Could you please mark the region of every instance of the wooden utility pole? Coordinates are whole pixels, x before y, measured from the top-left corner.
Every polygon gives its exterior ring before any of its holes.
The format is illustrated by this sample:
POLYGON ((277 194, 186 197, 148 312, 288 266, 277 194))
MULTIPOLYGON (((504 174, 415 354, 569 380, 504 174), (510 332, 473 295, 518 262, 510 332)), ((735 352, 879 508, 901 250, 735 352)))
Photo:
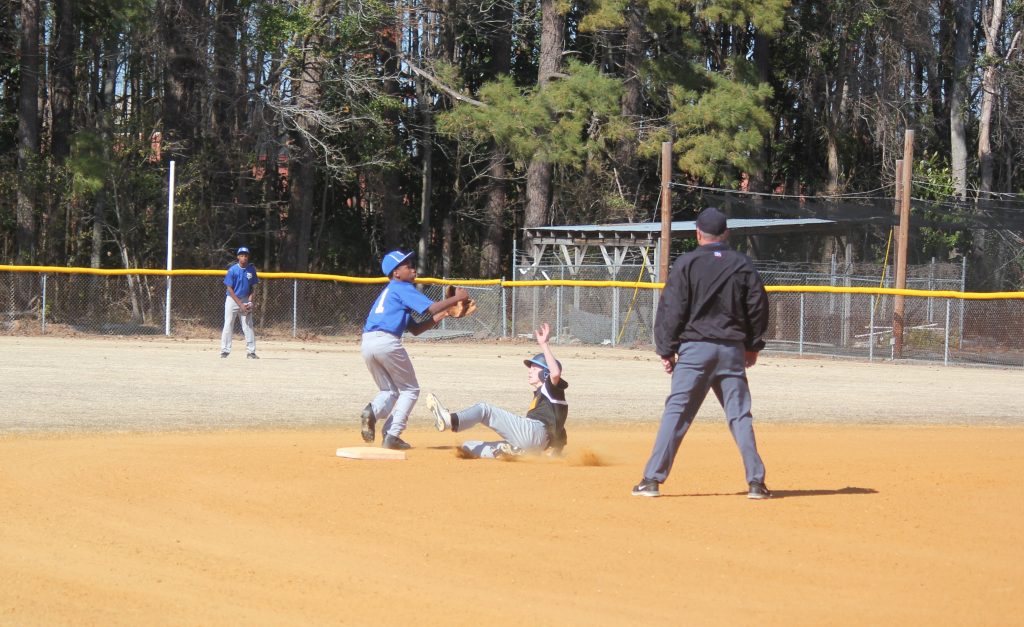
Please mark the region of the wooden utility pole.
POLYGON ((672 141, 662 142, 661 165, 661 177, 662 181, 661 200, 661 251, 659 263, 659 279, 662 283, 667 281, 670 262, 671 234, 671 194, 670 187, 672 171, 672 141))
MULTIPOLYGON (((905 133, 904 156, 899 173, 900 174, 899 197, 900 216, 898 238, 896 276, 896 289, 906 289, 907 255, 908 243, 913 164, 914 131, 908 129, 905 133)), ((904 295, 896 295, 894 299, 893 330, 894 348, 893 357, 898 359, 903 357, 903 338, 905 323, 904 313, 905 309, 904 295)))

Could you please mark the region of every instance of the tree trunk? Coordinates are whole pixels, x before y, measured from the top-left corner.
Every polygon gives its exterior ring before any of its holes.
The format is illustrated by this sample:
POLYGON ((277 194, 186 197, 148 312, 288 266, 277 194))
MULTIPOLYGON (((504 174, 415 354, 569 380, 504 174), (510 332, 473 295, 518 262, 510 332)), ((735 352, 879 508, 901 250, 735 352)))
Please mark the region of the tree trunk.
POLYGON ((189 154, 193 150, 192 141, 195 137, 198 105, 203 96, 202 87, 205 83, 202 70, 203 66, 197 56, 200 52, 188 42, 200 39, 196 33, 200 24, 201 0, 180 0, 176 2, 162 2, 161 29, 166 60, 166 70, 164 74, 163 117, 164 130, 163 139, 168 152, 181 156, 189 154))
POLYGON ((211 128, 217 139, 217 148, 212 155, 214 167, 221 175, 210 178, 214 199, 227 199, 235 197, 236 179, 232 156, 235 150, 235 132, 237 127, 236 104, 238 100, 236 89, 237 85, 236 71, 239 61, 237 37, 238 33, 239 13, 237 0, 220 0, 215 22, 214 49, 214 82, 216 86, 213 95, 212 119, 211 128))
POLYGON ((970 62, 970 45, 974 22, 976 0, 961 0, 957 5, 955 16, 954 33, 953 71, 952 90, 950 98, 951 152, 951 170, 956 194, 962 199, 967 199, 967 144, 966 117, 970 109, 969 96, 968 73, 970 62))
POLYGON ((20 80, 17 137, 18 184, 16 204, 16 220, 17 226, 16 243, 17 249, 16 258, 18 264, 31 264, 35 262, 37 185, 36 174, 40 144, 40 132, 38 102, 40 62, 40 0, 21 0, 20 55, 19 74, 20 80))
POLYGON ((52 116, 52 129, 51 152, 56 164, 61 166, 70 153, 70 141, 73 111, 74 77, 77 34, 74 21, 73 0, 54 0, 55 18, 55 32, 54 61, 52 70, 54 87, 51 98, 52 116))
MULTIPOLYGON (((641 17, 632 2, 625 17, 626 27, 623 62, 623 91, 620 101, 620 113, 627 122, 638 127, 642 104, 642 86, 640 74, 644 58, 644 52, 642 36, 644 27, 641 17)), ((636 218, 639 189, 639 178, 637 164, 637 135, 631 135, 618 142, 615 148, 615 162, 617 166, 618 183, 624 191, 624 200, 631 204, 633 208, 627 216, 631 221, 636 218)))
MULTIPOLYGON (((295 129, 290 133, 293 149, 289 162, 289 187, 290 203, 284 255, 286 271, 304 272, 308 271, 316 175, 316 154, 312 147, 311 139, 319 132, 314 113, 321 108, 323 95, 321 86, 324 70, 324 61, 321 57, 319 35, 313 35, 305 44, 301 59, 296 61, 293 78, 295 110, 295 129)), ((322 15, 322 6, 318 2, 315 11, 316 16, 322 15)))
MULTIPOLYGON (((540 55, 538 71, 538 88, 543 90, 561 69, 561 60, 564 44, 564 17, 558 10, 558 0, 541 0, 541 22, 540 55)), ((527 173, 527 202, 523 226, 527 228, 543 225, 547 219, 551 193, 551 185, 553 166, 544 159, 543 155, 535 155, 530 162, 527 173)))
MULTIPOLYGON (((508 209, 508 166, 504 152, 496 144, 492 149, 489 167, 487 197, 483 221, 482 241, 479 268, 480 277, 492 278, 501 276, 505 233, 506 213, 508 209)), ((511 72, 511 47, 512 15, 511 8, 504 3, 499 2, 494 4, 493 21, 496 25, 490 37, 490 46, 492 53, 489 71, 491 79, 511 72)))
MULTIPOLYGON (((421 77, 417 77, 417 106, 420 116, 420 123, 422 128, 420 142, 421 177, 420 204, 420 232, 417 250, 417 268, 420 273, 427 273, 432 230, 433 160, 433 151, 435 136, 432 98, 426 80, 421 77)), ((421 53, 420 61, 432 59, 434 55, 434 42, 436 26, 430 11, 425 11, 419 16, 423 38, 418 40, 422 46, 415 46, 421 53)))
POLYGON ((505 211, 507 206, 507 166, 504 155, 496 147, 492 153, 489 168, 489 186, 485 210, 483 235, 480 256, 479 273, 482 278, 493 278, 501 275, 502 265, 502 248, 505 233, 504 224, 505 211))
MULTIPOLYGON (((392 250, 402 245, 402 234, 403 230, 401 220, 402 192, 396 163, 393 167, 381 167, 372 177, 376 183, 370 187, 376 191, 377 202, 383 223, 383 237, 385 249, 392 250)), ((398 80, 399 72, 398 48, 401 30, 400 22, 397 20, 381 30, 379 37, 379 53, 384 74, 383 79, 383 89, 385 98, 400 102, 402 97, 398 80)), ((392 135, 398 144, 400 132, 399 127, 401 121, 397 112, 389 109, 385 116, 392 126, 392 135)))
POLYGON ((987 62, 982 79, 982 100, 979 123, 979 131, 978 154, 980 170, 980 190, 984 197, 993 190, 994 160, 991 143, 991 131, 993 111, 997 93, 1000 87, 997 83, 997 39, 1002 28, 1003 12, 1003 0, 992 0, 992 8, 990 21, 986 26, 986 56, 987 62))

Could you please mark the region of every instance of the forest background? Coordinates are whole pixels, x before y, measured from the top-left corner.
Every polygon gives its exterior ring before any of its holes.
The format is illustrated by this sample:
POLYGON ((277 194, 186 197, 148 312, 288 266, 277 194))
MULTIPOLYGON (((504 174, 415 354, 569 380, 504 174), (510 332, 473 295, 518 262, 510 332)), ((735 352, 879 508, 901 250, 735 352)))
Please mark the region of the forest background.
MULTIPOLYGON (((374 275, 382 252, 399 247, 417 250, 421 272, 437 276, 508 277, 519 228, 552 224, 657 221, 660 144, 673 141, 674 219, 690 219, 704 203, 703 186, 774 194, 744 198, 832 198, 865 203, 873 212, 892 214, 895 172, 907 129, 915 130, 914 211, 933 226, 915 231, 909 262, 972 256, 973 289, 1020 289, 1024 283, 1024 204, 1020 158, 1024 143, 1024 7, 1011 0, 408 0, 0 0, 0 168, 0 264, 159 268, 164 266, 168 166, 176 161, 175 268, 224 267, 236 246, 248 244, 260 269, 374 275)), ((747 246, 753 255, 772 260, 814 261, 831 246, 826 237, 814 246, 747 246)), ((879 261, 886 248, 887 227, 879 226, 856 248, 862 261, 879 261)), ((777 215, 752 200, 743 217, 777 215)))

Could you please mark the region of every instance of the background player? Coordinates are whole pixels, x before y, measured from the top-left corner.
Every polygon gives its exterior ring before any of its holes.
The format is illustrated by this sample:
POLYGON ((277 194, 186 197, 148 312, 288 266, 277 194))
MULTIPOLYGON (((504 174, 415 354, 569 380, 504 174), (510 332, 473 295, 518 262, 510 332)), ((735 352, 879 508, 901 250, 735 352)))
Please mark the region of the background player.
POLYGON ((377 417, 388 417, 383 426, 382 447, 399 450, 411 448, 400 436, 406 426, 407 420, 419 396, 419 385, 409 356, 402 343, 402 336, 407 329, 415 336, 431 328, 446 316, 446 310, 453 305, 468 298, 465 288, 457 288, 451 297, 435 302, 417 290, 413 284, 418 273, 412 263, 414 253, 395 250, 386 254, 382 261, 383 274, 391 279, 374 302, 364 326, 362 338, 362 356, 380 391, 361 413, 361 434, 365 442, 374 442, 377 417), (414 313, 420 315, 430 315, 424 320, 416 323, 412 317, 414 313))
POLYGON ((461 451, 473 458, 489 458, 548 450, 559 456, 567 442, 565 427, 568 411, 565 393, 568 383, 561 376, 561 363, 556 360, 549 347, 550 327, 546 322, 534 334, 542 352, 523 362, 528 368, 528 383, 535 393, 525 417, 486 403, 479 403, 454 413, 448 411, 433 393, 428 395, 428 406, 434 415, 436 427, 440 432, 450 428, 454 432, 461 432, 479 424, 489 427, 503 437, 502 441, 466 441, 460 445, 461 451))
POLYGON ((256 268, 249 263, 250 251, 246 246, 237 248, 237 262, 228 268, 224 281, 226 292, 224 307, 224 322, 220 358, 227 358, 231 351, 235 317, 240 319, 242 331, 246 341, 247 359, 257 359, 253 321, 253 304, 254 288, 258 281, 256 268))
POLYGON ((668 476, 682 440, 707 394, 712 389, 725 411, 729 426, 744 462, 749 498, 762 499, 772 496, 764 484, 765 469, 757 450, 752 424, 751 399, 745 369, 754 365, 765 344, 763 336, 767 328, 769 315, 767 295, 762 282, 750 259, 726 245, 728 234, 726 217, 715 208, 707 208, 696 219, 698 248, 678 258, 671 269, 658 306, 655 328, 655 343, 665 371, 672 375, 671 390, 667 399, 652 453, 644 471, 643 480, 632 489, 633 496, 660 497, 659 486, 668 476))

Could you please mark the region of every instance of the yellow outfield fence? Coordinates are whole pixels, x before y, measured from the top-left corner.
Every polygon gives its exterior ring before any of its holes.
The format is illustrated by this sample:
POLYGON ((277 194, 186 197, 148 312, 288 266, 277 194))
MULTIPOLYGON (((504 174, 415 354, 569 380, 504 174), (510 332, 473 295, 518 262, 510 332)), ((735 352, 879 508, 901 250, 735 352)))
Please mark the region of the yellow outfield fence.
MULTIPOLYGON (((881 360, 902 359, 938 361, 947 364, 981 364, 1024 367, 1024 292, 978 293, 957 291, 821 285, 768 285, 771 304, 770 328, 767 339, 769 351, 881 360), (902 347, 893 340, 892 325, 896 296, 904 297, 904 333, 902 347)), ((223 325, 224 270, 132 270, 0 265, 0 334, 131 335, 163 335, 217 338, 223 325)), ((465 286, 479 305, 475 316, 459 320, 450 319, 418 339, 493 338, 528 337, 542 321, 552 324, 556 342, 635 346, 650 345, 660 283, 601 280, 501 280, 423 278, 416 281, 431 299, 441 299, 446 284, 465 286)), ((256 324, 259 337, 358 337, 369 307, 387 279, 306 273, 259 272, 261 282, 256 294, 256 324)))

